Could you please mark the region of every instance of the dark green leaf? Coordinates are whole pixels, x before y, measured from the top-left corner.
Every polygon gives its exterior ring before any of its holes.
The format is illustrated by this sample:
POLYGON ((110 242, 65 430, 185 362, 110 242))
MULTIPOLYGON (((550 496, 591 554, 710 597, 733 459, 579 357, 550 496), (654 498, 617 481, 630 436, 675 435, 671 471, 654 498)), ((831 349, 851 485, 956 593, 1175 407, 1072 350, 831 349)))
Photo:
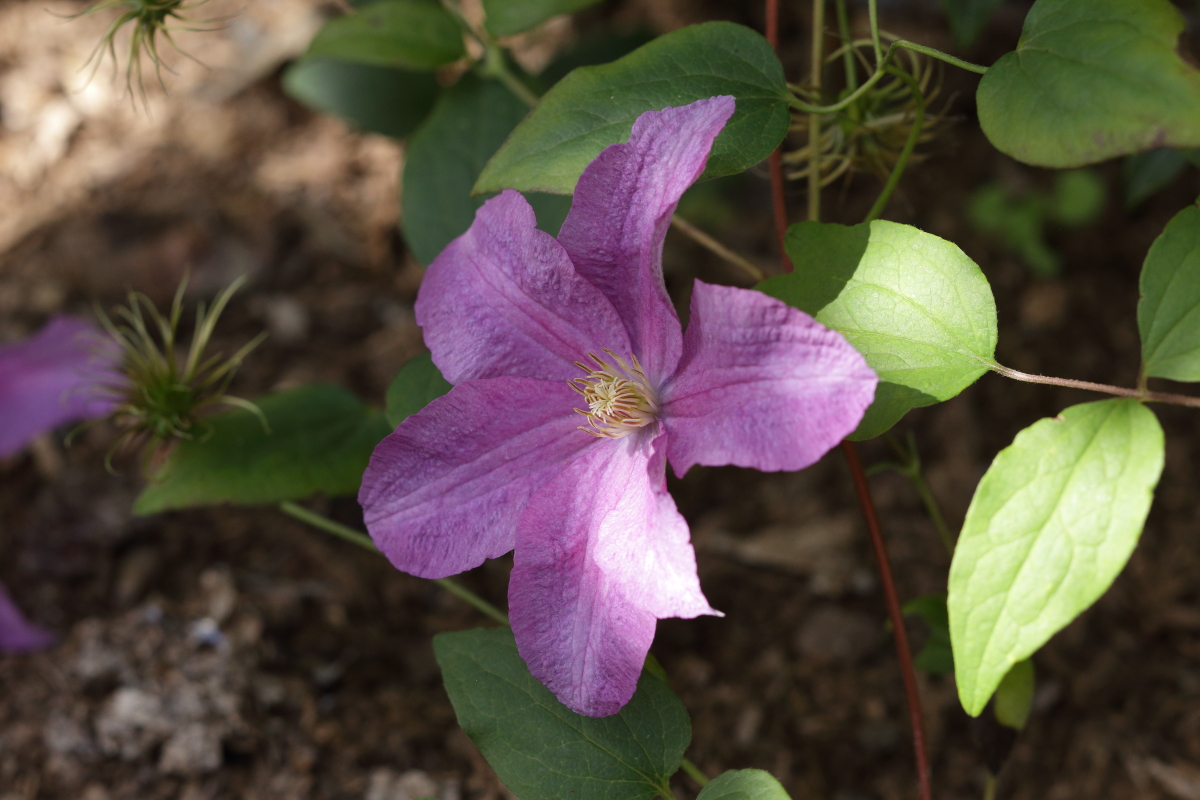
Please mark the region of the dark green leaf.
POLYGON ((964 48, 973 44, 984 30, 996 9, 1004 0, 941 0, 943 9, 947 17, 956 42, 964 48))
POLYGON ((313 109, 345 118, 361 130, 402 138, 412 133, 432 109, 439 88, 432 73, 369 65, 325 58, 303 58, 289 66, 282 78, 283 89, 295 99, 313 109))
POLYGON ((394 428, 409 416, 421 410, 433 400, 446 394, 452 387, 433 363, 430 354, 426 352, 412 358, 404 364, 389 386, 386 397, 386 417, 389 424, 394 428))
POLYGON ((977 95, 979 121, 990 142, 1007 155, 1033 165, 1062 168, 1080 166, 1131 153, 1165 146, 1200 147, 1200 72, 1181 57, 1178 47, 1185 20, 1168 0, 1037 0, 1028 14, 1017 49, 998 60, 982 78, 977 95))
POLYGON ((883 433, 912 408, 943 401, 958 394, 988 369, 997 341, 997 314, 990 286, 976 264, 951 243, 912 227, 883 220, 854 226, 804 222, 789 227, 785 245, 796 272, 771 278, 757 288, 813 315, 821 323, 842 333, 865 357, 880 379, 875 400, 851 439, 866 439, 883 433))
POLYGON ((552 86, 576 68, 609 63, 630 53, 654 39, 654 34, 647 31, 637 31, 629 33, 620 33, 604 29, 585 32, 578 41, 559 55, 538 75, 538 79, 547 87, 552 86))
POLYGON ((1161 148, 1131 155, 1127 158, 1123 166, 1123 179, 1125 187, 1125 206, 1129 209, 1135 208, 1157 193, 1173 183, 1186 169, 1189 163, 1189 157, 1183 152, 1169 148, 1161 148))
POLYGON ((1094 223, 1103 212, 1107 191, 1106 184, 1096 171, 1088 169, 1079 169, 1056 173, 1054 191, 1047 209, 1050 219, 1059 224, 1070 227, 1078 227, 1094 223))
POLYGON ((780 62, 762 36, 746 27, 725 22, 712 22, 683 28, 659 38, 611 64, 576 69, 552 88, 486 165, 473 190, 478 194, 508 188, 570 195, 581 173, 606 145, 627 140, 634 120, 645 111, 686 104, 717 95, 734 95, 738 109, 716 140, 703 178, 738 173, 766 158, 786 134, 789 118, 787 91, 780 62))
POLYGON ((1140 279, 1141 300, 1138 305, 1138 325, 1142 341, 1142 356, 1146 375, 1182 381, 1200 381, 1200 207, 1188 206, 1173 218, 1152 245, 1146 257, 1140 279))
MULTIPOLYGON (((467 230, 484 198, 470 196, 471 187, 484 164, 528 111, 527 107, 498 81, 482 79, 469 74, 444 93, 428 119, 409 141, 403 174, 402 213, 405 238, 416 259, 427 265, 452 240, 467 230)), ((537 215, 539 228, 555 236, 570 206, 570 198, 531 193, 527 196, 537 215)))
POLYGON ((954 672, 954 665, 950 639, 948 615, 946 607, 946 596, 942 594, 932 594, 913 599, 902 607, 903 614, 919 616, 929 628, 929 636, 922 649, 913 659, 913 665, 918 669, 931 674, 946 674, 954 672))
POLYGON ((599 2, 599 0, 482 0, 485 13, 485 27, 493 35, 499 37, 517 34, 529 29, 557 15, 569 14, 599 2))
POLYGON ((1035 684, 1035 672, 1031 659, 1025 659, 1013 665, 997 687, 993 703, 993 709, 997 720, 1001 725, 1018 730, 1024 727, 1032 706, 1035 684))
POLYGON ((1025 659, 1096 600, 1116 578, 1138 541, 1163 464, 1163 433, 1153 413, 1134 400, 1114 399, 1073 406, 1055 418, 1043 419, 1019 433, 1013 443, 996 457, 975 492, 957 544, 949 576, 948 608, 959 698, 968 713, 978 715, 1012 666, 1025 659))
POLYGON ((679 700, 662 681, 643 673, 634 697, 618 714, 603 718, 582 717, 566 708, 531 674, 518 653, 511 631, 508 627, 438 634, 433 645, 458 721, 508 788, 523 800, 561 800, 565 798, 616 800, 651 800, 657 793, 669 798, 668 780, 677 770, 692 733, 687 714, 679 700))
POLYGON ((136 501, 135 514, 149 514, 171 509, 223 503, 248 505, 300 499, 321 491, 332 496, 357 492, 363 472, 374 448, 391 430, 382 412, 368 407, 346 390, 337 386, 311 385, 264 397, 257 403, 269 424, 269 434, 256 414, 240 409, 207 418, 208 435, 179 443, 136 501))
POLYGON ((781 785, 770 773, 756 769, 729 770, 710 782, 699 794, 697 800, 790 800, 790 797, 781 785))
POLYGON ((452 15, 439 5, 413 0, 378 0, 350 14, 330 20, 314 36, 306 55, 331 57, 348 61, 386 66, 431 70, 465 56, 461 29, 452 15))

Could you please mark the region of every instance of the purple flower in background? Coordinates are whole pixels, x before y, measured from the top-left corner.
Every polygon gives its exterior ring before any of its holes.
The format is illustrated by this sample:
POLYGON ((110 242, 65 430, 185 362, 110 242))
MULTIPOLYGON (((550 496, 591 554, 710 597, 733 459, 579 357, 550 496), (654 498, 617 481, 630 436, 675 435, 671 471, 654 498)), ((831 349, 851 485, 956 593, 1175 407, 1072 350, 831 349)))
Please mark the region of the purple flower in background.
POLYGON ((0 583, 0 653, 13 653, 26 652, 47 647, 54 642, 54 637, 52 633, 28 621, 11 600, 4 586, 0 583))
POLYGON ((107 341, 99 329, 85 320, 61 315, 53 317, 35 336, 0 348, 0 458, 12 455, 27 445, 38 434, 67 422, 104 416, 112 408, 112 402, 99 399, 96 387, 100 381, 110 378, 119 358, 119 351, 111 347, 101 350, 107 341))
POLYGON ((534 213, 518 192, 506 191, 482 205, 470 229, 446 248, 428 269, 415 309, 434 361, 455 388, 407 420, 375 449, 359 497, 372 538, 398 569, 427 578, 449 576, 515 549, 509 592, 510 615, 519 651, 533 674, 573 710, 593 717, 614 714, 632 697, 659 618, 715 614, 700 590, 688 528, 664 485, 667 460, 679 476, 695 464, 797 470, 813 463, 854 428, 872 399, 877 377, 845 339, 805 314, 759 292, 695 282, 686 335, 664 288, 660 250, 680 194, 702 173, 713 141, 735 109, 733 97, 716 97, 639 116, 628 143, 607 147, 583 172, 558 240, 536 229, 534 213))

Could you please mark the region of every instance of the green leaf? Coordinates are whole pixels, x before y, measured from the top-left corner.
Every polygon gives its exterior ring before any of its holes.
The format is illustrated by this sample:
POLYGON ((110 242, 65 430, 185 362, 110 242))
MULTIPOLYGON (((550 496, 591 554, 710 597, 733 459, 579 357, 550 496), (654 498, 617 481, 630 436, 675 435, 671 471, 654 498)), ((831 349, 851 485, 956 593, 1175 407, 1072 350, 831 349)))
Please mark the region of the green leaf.
POLYGON ((995 10, 1003 0, 941 0, 943 10, 947 17, 956 42, 962 47, 968 47, 976 41, 985 29, 995 10))
POLYGON ((954 672, 954 665, 950 639, 946 598, 945 594, 932 594, 913 599, 902 607, 903 614, 919 616, 928 626, 930 633, 921 651, 913 658, 913 665, 918 669, 931 674, 946 674, 954 672))
POLYGON ((1018 730, 1024 727, 1032 706, 1035 684, 1035 674, 1033 664, 1029 658, 1015 663, 1001 681, 994 696, 993 710, 997 721, 1002 725, 1018 730))
POLYGON ((534 27, 556 15, 573 13, 600 1, 598 0, 483 0, 483 6, 486 16, 484 26, 494 36, 501 37, 517 34, 534 27))
POLYGON ((697 800, 790 800, 790 796, 770 773, 756 769, 729 770, 711 781, 698 795, 697 800))
POLYGON ((403 365, 389 386, 386 396, 386 419, 394 429, 407 417, 420 411, 433 400, 446 394, 452 387, 433 363, 430 354, 426 352, 412 358, 403 365))
POLYGON ((637 30, 629 32, 622 32, 601 28, 583 32, 579 40, 557 56, 538 76, 538 80, 546 86, 552 86, 576 68, 608 63, 616 60, 630 53, 653 40, 655 35, 645 30, 637 30))
POLYGON ((1080 169, 1056 173, 1054 191, 1047 209, 1050 219, 1063 226, 1078 227, 1094 223, 1100 216, 1103 211, 1107 192, 1106 184, 1098 173, 1089 169, 1080 169))
POLYGON ((282 79, 283 88, 288 95, 315 110, 344 118, 361 130, 402 139, 412 133, 432 109, 438 92, 437 82, 433 74, 325 58, 306 58, 295 62, 287 68, 282 79))
POLYGON ((671 798, 668 781, 678 768, 691 737, 690 721, 681 702, 662 681, 643 672, 632 700, 617 715, 601 718, 582 717, 566 708, 531 674, 517 651, 511 629, 507 627, 438 634, 434 639, 435 654, 460 725, 473 740, 505 785, 523 800, 561 800, 565 798, 616 800, 651 800, 657 793, 671 798))
POLYGON ((354 62, 422 70, 431 70, 465 56, 461 29, 451 14, 439 5, 415 0, 380 0, 346 15, 331 20, 318 31, 309 46, 306 56, 326 56, 354 62))
POLYGON ((794 224, 788 230, 785 245, 796 271, 768 279, 757 288, 814 316, 821 323, 842 333, 865 357, 880 379, 874 402, 850 439, 869 439, 886 431, 911 408, 933 404, 957 395, 987 370, 997 342, 997 315, 990 286, 977 265, 954 244, 910 226, 879 220, 854 226, 809 222, 794 224))
POLYGON ((1200 381, 1200 207, 1190 206, 1176 214, 1152 245, 1146 257, 1140 279, 1141 298, 1137 313, 1144 367, 1147 375, 1181 381, 1200 381))
POLYGON ((1155 194, 1171 185, 1186 169, 1190 160, 1200 156, 1200 150, 1193 150, 1185 152, 1169 148, 1161 148, 1131 155, 1127 158, 1123 166, 1123 180, 1125 188, 1125 208, 1134 209, 1155 194))
POLYGON ((264 397, 257 404, 270 426, 267 432, 256 414, 240 409, 207 418, 208 434, 179 443, 136 501, 134 511, 143 515, 167 510, 222 503, 248 505, 300 499, 321 491, 332 496, 357 492, 363 471, 375 446, 391 431, 382 412, 369 408, 348 391, 338 386, 310 385, 264 397))
MULTIPOLYGON (((468 74, 442 95, 430 116, 409 141, 403 174, 402 211, 405 239, 418 261, 428 265, 450 241, 467 230, 485 197, 470 197, 471 188, 485 163, 528 111, 528 107, 497 81, 484 79, 468 74)), ((538 216, 539 227, 555 236, 570 205, 570 199, 544 195, 528 197, 538 216)))
POLYGON ((1164 146, 1200 147, 1200 72, 1181 57, 1178 47, 1185 21, 1168 0, 1037 0, 1028 14, 1017 49, 998 60, 981 79, 977 94, 978 117, 986 137, 1002 152, 1028 164, 1059 168, 1081 166, 1117 156, 1164 146))
POLYGON ((658 38, 613 63, 576 69, 551 88, 485 167, 472 191, 482 193, 508 188, 571 195, 581 172, 607 145, 627 140, 635 119, 645 111, 683 105, 717 95, 734 95, 737 111, 716 140, 703 178, 739 173, 766 158, 785 136, 789 124, 788 93, 780 62, 762 36, 748 28, 728 22, 711 22, 684 28, 658 38))
POLYGON ((948 609, 959 697, 968 714, 978 715, 1006 673, 1087 608, 1108 588, 1128 559, 1140 535, 1163 464, 1163 433, 1153 413, 1134 400, 1112 399, 1070 407, 1056 418, 1043 419, 1019 433, 1011 446, 1000 452, 976 489, 957 544, 949 576, 948 609))

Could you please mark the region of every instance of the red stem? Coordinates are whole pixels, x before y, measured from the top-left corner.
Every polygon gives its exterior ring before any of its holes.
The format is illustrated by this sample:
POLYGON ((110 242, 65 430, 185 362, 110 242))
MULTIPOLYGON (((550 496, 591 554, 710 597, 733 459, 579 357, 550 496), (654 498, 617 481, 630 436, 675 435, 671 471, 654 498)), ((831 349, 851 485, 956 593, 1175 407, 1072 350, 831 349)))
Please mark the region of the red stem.
MULTIPOLYGON (((774 220, 781 260, 782 272, 793 272, 793 264, 787 254, 785 247, 785 236, 788 223, 782 166, 782 143, 768 158, 774 220)), ((778 39, 778 16, 779 4, 778 0, 765 0, 765 38, 773 49, 777 49, 778 39)))
POLYGON ((842 442, 843 451, 850 467, 860 503, 872 541, 879 570, 900 664, 912 730, 920 798, 924 800, 932 800, 932 792, 920 698, 904 621, 895 587, 885 544, 864 472, 853 443, 847 440, 842 442))

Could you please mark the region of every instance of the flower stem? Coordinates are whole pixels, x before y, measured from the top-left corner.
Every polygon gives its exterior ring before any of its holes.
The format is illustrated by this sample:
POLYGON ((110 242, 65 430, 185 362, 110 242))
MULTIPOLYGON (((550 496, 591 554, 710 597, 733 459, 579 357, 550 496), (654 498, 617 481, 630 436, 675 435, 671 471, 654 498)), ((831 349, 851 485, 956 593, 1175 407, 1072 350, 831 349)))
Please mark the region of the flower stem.
MULTIPOLYGON (((368 535, 311 511, 291 501, 283 501, 278 505, 281 511, 313 527, 331 534, 365 549, 376 553, 380 552, 368 535)), ((458 583, 447 578, 432 579, 432 581, 464 601, 492 619, 504 625, 510 624, 507 616, 497 608, 458 583)))
POLYGON ((835 6, 839 30, 839 35, 842 45, 841 49, 845 74, 846 88, 851 91, 857 90, 857 69, 846 5, 846 0, 836 0, 835 6))
POLYGON ((898 184, 919 139, 923 126, 925 111, 925 99, 918 84, 907 72, 889 66, 888 71, 906 83, 910 89, 915 103, 913 123, 905 144, 882 191, 863 221, 868 222, 878 219, 898 184))
POLYGON ((985 74, 988 68, 969 63, 932 48, 905 40, 894 40, 884 55, 882 62, 876 70, 862 85, 836 103, 824 106, 806 103, 793 95, 789 95, 789 102, 792 107, 803 112, 825 114, 837 112, 858 100, 886 74, 886 68, 891 62, 897 49, 903 48, 930 56, 967 70, 981 74, 985 74))
POLYGON ((726 247, 718 241, 684 219, 677 214, 673 214, 671 220, 672 226, 702 246, 745 272, 758 283, 764 280, 765 276, 762 270, 747 259, 726 247))
MULTIPOLYGON (((821 149, 819 145, 821 137, 821 111, 809 111, 808 126, 808 137, 812 152, 808 167, 808 220, 818 221, 820 216, 821 170, 821 149)), ((824 23, 825 0, 812 0, 811 78, 810 83, 815 97, 820 100, 822 85, 824 23)))
POLYGON ((1012 379, 1025 382, 1066 387, 1131 398, 1145 402, 1154 402, 1200 408, 1200 397, 1152 391, 1141 387, 1132 389, 1086 381, 1026 373, 1002 366, 995 362, 987 361, 988 366, 992 371, 1012 379))
POLYGON ((954 537, 942 513, 938 503, 923 475, 914 436, 910 433, 906 442, 907 447, 903 445, 890 432, 884 434, 884 438, 900 459, 900 463, 888 465, 908 478, 913 484, 921 500, 948 555, 953 556, 954 548, 954 537))
POLYGON ((845 439, 842 443, 843 451, 850 467, 860 503, 872 541, 877 562, 901 669, 912 731, 920 800, 932 800, 932 792, 920 698, 903 616, 897 595, 886 549, 866 478, 853 443, 845 439))
POLYGON ((679 768, 695 781, 703 789, 711 781, 696 765, 687 758, 682 758, 679 768))
POLYGON ((881 43, 878 20, 877 5, 877 0, 868 0, 868 4, 869 24, 877 69, 882 69, 882 64, 883 60, 881 43))

